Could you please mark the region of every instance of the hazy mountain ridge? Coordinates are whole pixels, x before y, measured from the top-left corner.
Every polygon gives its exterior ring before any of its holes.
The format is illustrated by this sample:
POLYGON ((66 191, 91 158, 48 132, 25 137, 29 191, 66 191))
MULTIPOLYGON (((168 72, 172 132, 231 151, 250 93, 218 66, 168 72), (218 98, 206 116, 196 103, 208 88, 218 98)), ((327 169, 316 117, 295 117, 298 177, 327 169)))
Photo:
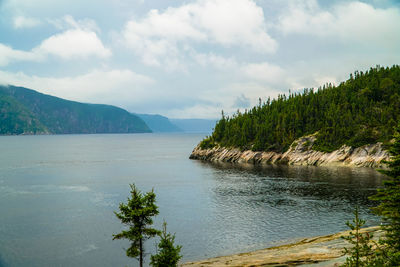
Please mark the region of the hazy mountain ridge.
POLYGON ((191 133, 211 133, 217 121, 216 119, 201 119, 197 118, 185 119, 176 119, 168 118, 164 116, 157 114, 141 114, 133 113, 138 116, 145 121, 145 122, 153 132, 166 133, 180 132, 191 133))
POLYGON ((43 94, 26 88, 13 86, 0 86, 0 134, 6 135, 19 134, 79 134, 102 133, 142 133, 151 131, 144 121, 137 116, 123 109, 111 105, 93 104, 88 104, 71 101, 48 95, 43 94))
POLYGON ((183 130, 171 122, 169 118, 166 117, 158 114, 138 114, 134 113, 134 114, 142 119, 149 127, 153 132, 165 132, 163 133, 172 132, 183 132, 183 130))
POLYGON ((216 122, 219 120, 215 119, 170 119, 171 122, 180 128, 185 132, 192 133, 211 133, 216 124, 216 122))

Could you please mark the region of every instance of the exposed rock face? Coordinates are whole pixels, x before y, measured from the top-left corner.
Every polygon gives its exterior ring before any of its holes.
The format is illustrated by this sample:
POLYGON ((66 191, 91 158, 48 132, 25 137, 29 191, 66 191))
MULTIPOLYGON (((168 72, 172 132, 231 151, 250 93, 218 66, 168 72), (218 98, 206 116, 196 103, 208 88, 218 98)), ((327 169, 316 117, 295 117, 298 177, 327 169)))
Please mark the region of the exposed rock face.
POLYGON ((236 148, 215 147, 210 149, 201 149, 199 145, 193 150, 190 159, 198 159, 208 161, 224 162, 262 164, 277 164, 300 165, 331 166, 342 166, 363 167, 382 168, 386 165, 382 162, 389 159, 389 153, 382 148, 382 143, 378 143, 364 146, 355 149, 349 146, 344 145, 337 150, 328 153, 312 150, 311 147, 316 139, 315 135, 311 135, 300 138, 293 142, 291 146, 285 153, 269 152, 257 152, 249 150, 242 151, 236 148))
MULTIPOLYGON (((339 266, 345 262, 346 256, 343 256, 343 247, 350 248, 350 244, 340 237, 343 236, 348 236, 350 231, 346 231, 330 235, 308 238, 303 239, 294 243, 264 249, 251 252, 213 258, 196 262, 190 262, 180 265, 183 267, 222 267, 231 266, 240 267, 283 266, 293 266, 306 265, 330 267, 339 266)), ((376 242, 383 234, 379 227, 361 228, 362 233, 366 232, 373 233, 374 237, 373 240, 376 242)))

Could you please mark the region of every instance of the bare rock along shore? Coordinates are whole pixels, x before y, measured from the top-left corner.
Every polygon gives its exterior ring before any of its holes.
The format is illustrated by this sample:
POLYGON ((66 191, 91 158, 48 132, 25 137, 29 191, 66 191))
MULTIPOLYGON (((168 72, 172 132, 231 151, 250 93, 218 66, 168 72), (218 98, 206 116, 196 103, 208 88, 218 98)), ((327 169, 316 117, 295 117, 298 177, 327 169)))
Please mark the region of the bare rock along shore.
MULTIPOLYGON (((349 230, 330 235, 306 238, 294 243, 264 249, 251 252, 213 258, 201 261, 184 263, 180 266, 187 267, 201 267, 244 266, 281 266, 296 266, 300 265, 307 266, 323 266, 328 267, 338 266, 345 261, 346 256, 343 256, 343 247, 349 247, 349 243, 340 237, 345 236, 349 234, 349 230)), ((373 232, 374 236, 374 240, 378 240, 381 235, 382 237, 382 232, 378 226, 362 229, 361 232, 373 232)))
POLYGON ((329 153, 312 150, 312 145, 316 139, 315 135, 309 135, 295 140, 287 151, 283 153, 271 152, 259 152, 248 150, 242 150, 235 148, 216 147, 208 149, 201 149, 199 145, 191 152, 190 159, 196 159, 214 162, 248 163, 261 165, 266 164, 310 165, 321 166, 341 166, 360 167, 385 168, 384 161, 389 160, 389 152, 383 149, 382 143, 379 142, 375 144, 366 145, 358 148, 354 148, 344 145, 337 150, 329 153))

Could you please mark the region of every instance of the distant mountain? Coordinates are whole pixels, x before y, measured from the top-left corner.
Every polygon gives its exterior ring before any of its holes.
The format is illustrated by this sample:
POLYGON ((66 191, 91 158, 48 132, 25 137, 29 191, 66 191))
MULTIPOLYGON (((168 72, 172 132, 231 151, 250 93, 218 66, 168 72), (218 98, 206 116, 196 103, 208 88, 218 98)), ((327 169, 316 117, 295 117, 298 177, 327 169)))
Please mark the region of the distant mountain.
POLYGON ((123 109, 114 106, 98 104, 87 104, 66 100, 37 92, 23 87, 7 86, 0 86, 0 134, 78 134, 101 133, 135 133, 152 132, 143 120, 123 109))
POLYGON ((136 115, 142 119, 149 127, 153 132, 182 132, 183 130, 178 127, 174 124, 166 117, 156 114, 157 115, 147 114, 134 114, 136 115))
POLYGON ((170 121, 181 129, 185 132, 198 133, 210 133, 212 132, 215 125, 218 120, 216 119, 170 119, 170 121))

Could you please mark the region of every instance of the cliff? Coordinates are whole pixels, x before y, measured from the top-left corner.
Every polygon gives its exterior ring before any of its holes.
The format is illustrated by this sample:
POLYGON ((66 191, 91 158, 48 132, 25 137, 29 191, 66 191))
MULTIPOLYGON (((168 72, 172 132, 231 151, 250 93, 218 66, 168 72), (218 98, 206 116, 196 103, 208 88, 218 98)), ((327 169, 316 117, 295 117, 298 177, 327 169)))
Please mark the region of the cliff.
POLYGON ((202 149, 199 145, 191 152, 190 159, 195 159, 216 162, 248 163, 261 165, 266 164, 310 165, 321 166, 341 166, 364 167, 380 168, 385 167, 384 161, 389 159, 389 153, 383 148, 382 143, 370 144, 355 148, 345 145, 334 151, 329 153, 313 150, 312 147, 316 139, 315 134, 299 138, 294 141, 286 152, 282 153, 272 152, 260 152, 248 150, 243 151, 236 148, 227 148, 219 146, 207 149, 202 149))

